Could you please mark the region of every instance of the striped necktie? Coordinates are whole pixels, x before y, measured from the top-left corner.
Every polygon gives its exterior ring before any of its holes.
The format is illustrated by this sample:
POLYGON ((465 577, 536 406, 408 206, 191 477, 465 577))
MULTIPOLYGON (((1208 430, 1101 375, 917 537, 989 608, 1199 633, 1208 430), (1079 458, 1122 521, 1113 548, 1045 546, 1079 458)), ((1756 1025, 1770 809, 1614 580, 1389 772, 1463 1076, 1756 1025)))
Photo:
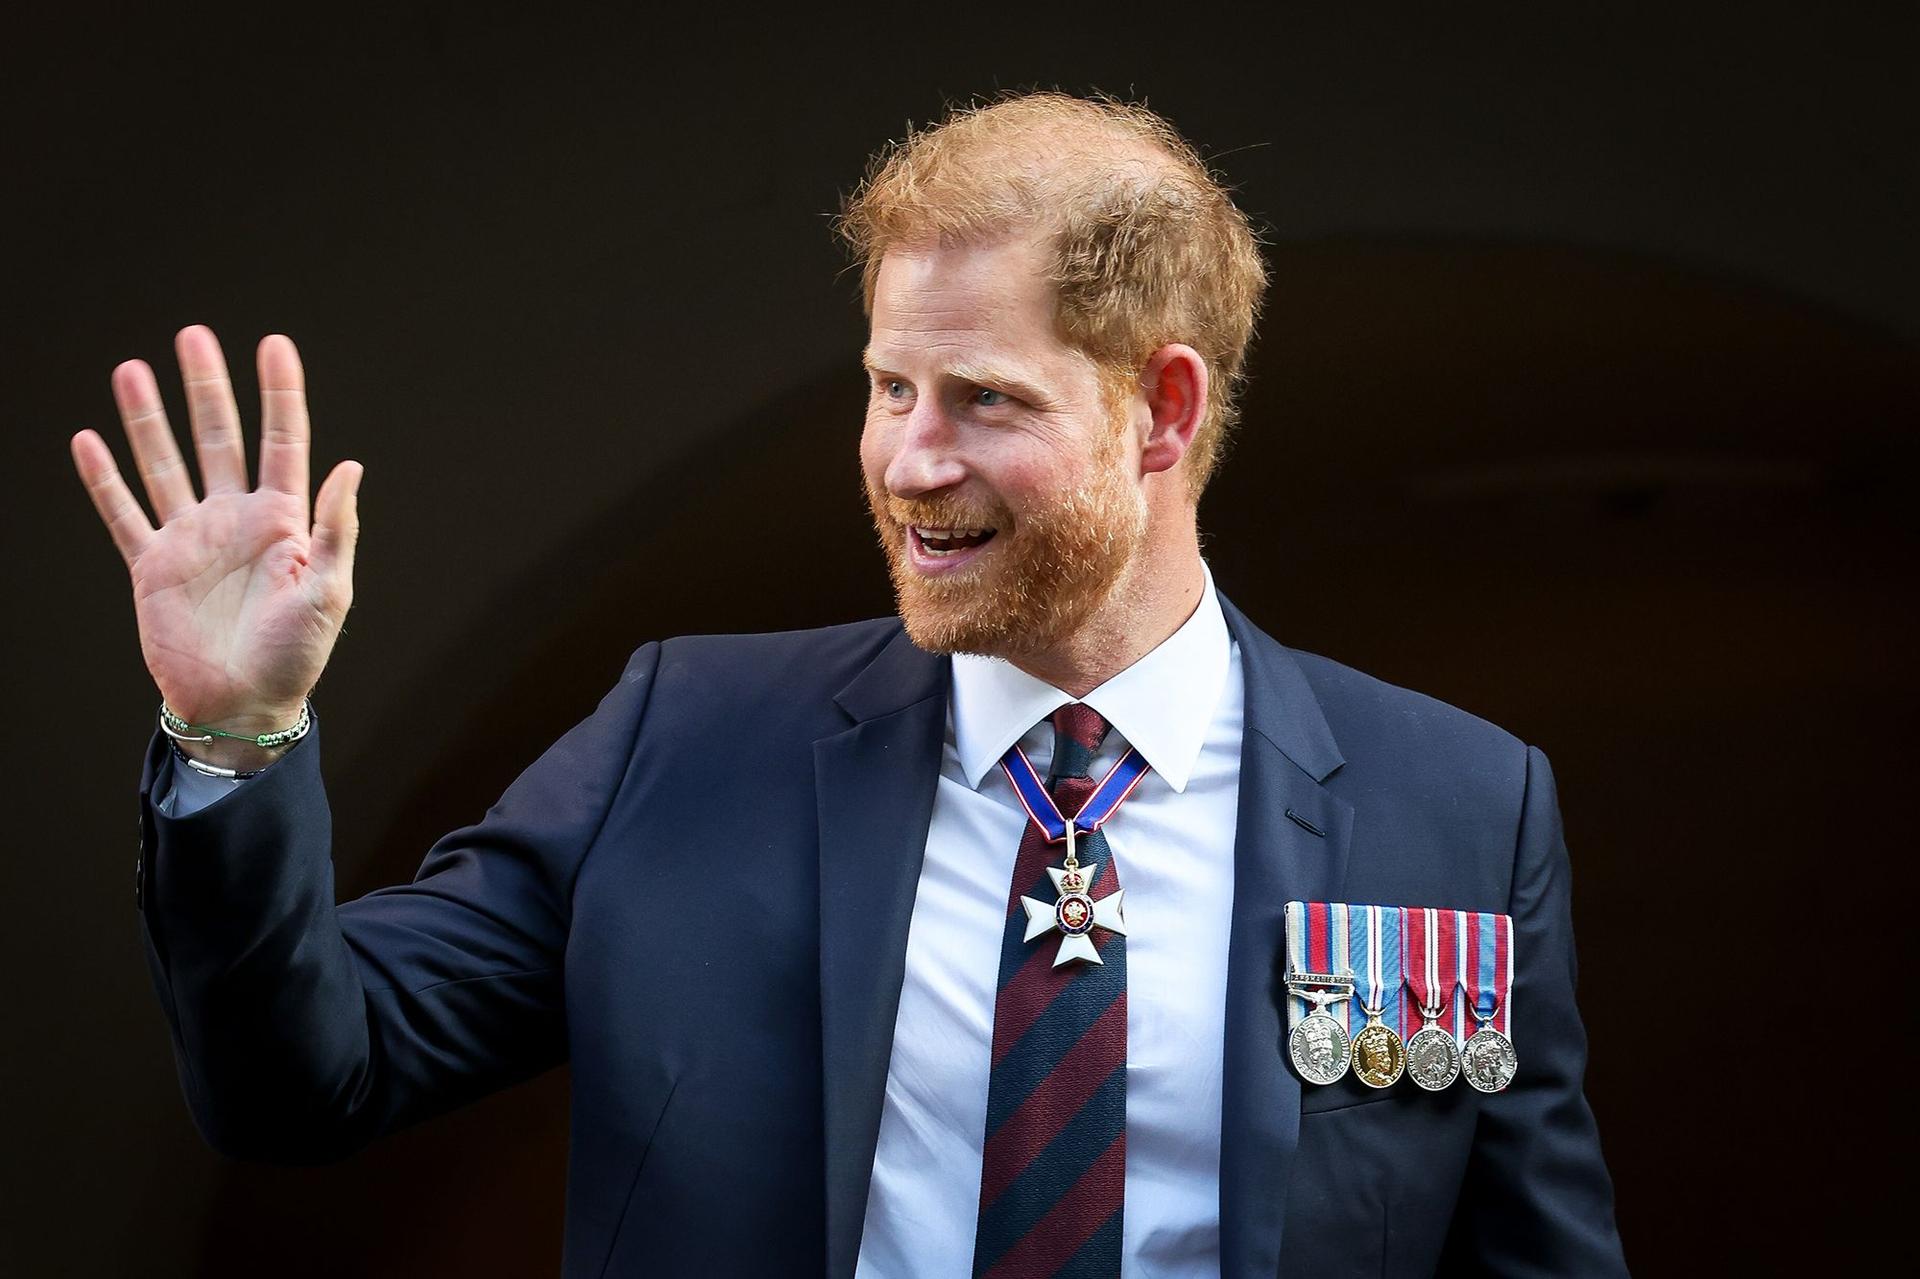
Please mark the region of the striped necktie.
MULTIPOLYGON (((1028 943, 1023 896, 1054 902, 1059 895, 1046 870, 1065 853, 1031 819, 1023 832, 1010 888, 996 999, 980 1202, 973 1270, 976 1279, 1017 1279, 1062 1275, 1115 1279, 1120 1273, 1125 1156, 1127 1010, 1125 937, 1101 929, 1092 936, 1102 963, 1070 962, 1054 967, 1060 933, 1049 932, 1028 943)), ((1073 702, 1054 712, 1055 745, 1048 786, 1060 811, 1071 819, 1095 790, 1089 767, 1110 726, 1095 710, 1073 702)), ((1096 830, 1076 838, 1080 865, 1099 864, 1089 895, 1098 901, 1121 887, 1105 837, 1096 830)))

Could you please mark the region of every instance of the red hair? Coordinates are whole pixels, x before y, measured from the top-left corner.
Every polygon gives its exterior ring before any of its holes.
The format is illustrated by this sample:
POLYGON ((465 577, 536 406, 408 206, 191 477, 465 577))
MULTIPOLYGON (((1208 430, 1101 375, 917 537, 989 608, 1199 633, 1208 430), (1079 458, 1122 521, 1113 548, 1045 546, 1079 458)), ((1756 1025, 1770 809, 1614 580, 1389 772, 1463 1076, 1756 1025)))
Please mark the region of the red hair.
POLYGON ((1186 343, 1204 358, 1211 374, 1206 412, 1188 453, 1188 489, 1196 501, 1218 461, 1225 436, 1237 417, 1235 403, 1267 278, 1253 230, 1220 181, 1167 121, 1142 106, 1042 91, 951 111, 946 119, 890 145, 872 159, 866 178, 844 206, 836 227, 863 267, 863 302, 870 317, 879 262, 891 247, 921 243, 974 243, 1030 233, 1046 237, 1059 336, 1095 361, 1110 389, 1130 394, 1150 355, 1168 342, 1186 343))

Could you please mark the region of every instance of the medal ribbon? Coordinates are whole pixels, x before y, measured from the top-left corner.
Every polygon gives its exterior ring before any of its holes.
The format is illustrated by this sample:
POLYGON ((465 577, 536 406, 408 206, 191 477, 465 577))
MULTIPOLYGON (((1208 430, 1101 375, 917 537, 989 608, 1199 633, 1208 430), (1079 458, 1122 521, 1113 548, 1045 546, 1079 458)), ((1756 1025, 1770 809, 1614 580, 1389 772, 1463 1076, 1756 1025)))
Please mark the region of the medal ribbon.
MULTIPOLYGON (((1350 931, 1349 952, 1360 967, 1356 972, 1356 990, 1369 1009, 1378 1009, 1381 1020, 1404 1037, 1410 1033, 1405 1024, 1406 1013, 1401 993, 1402 908, 1373 905, 1347 907, 1350 931)), ((1349 1030, 1357 1030, 1368 1018, 1364 1011, 1356 1010, 1349 1023, 1349 1030)))
MULTIPOLYGON (((1351 942, 1350 923, 1352 908, 1344 903, 1325 903, 1321 907, 1329 967, 1317 971, 1335 974, 1355 974, 1355 969, 1351 942)), ((1340 1020, 1350 1037, 1356 1030, 1358 1019, 1353 998, 1347 998, 1330 1007, 1329 1011, 1340 1020)), ((1311 911, 1309 915, 1310 927, 1315 917, 1311 911)))
POLYGON ((1306 961, 1304 916, 1307 904, 1297 901, 1288 901, 1284 908, 1287 973, 1289 977, 1302 972, 1310 971, 1306 961))
POLYGON ((1455 1010, 1459 967, 1458 941, 1458 912, 1428 908, 1411 907, 1404 910, 1404 944, 1402 962, 1403 977, 1412 999, 1405 1013, 1409 1024, 1419 1015, 1418 1008, 1437 1008, 1436 1023, 1444 1027, 1459 1040, 1460 1036, 1455 1010))
MULTIPOLYGON (((1305 918, 1308 908, 1306 903, 1290 900, 1284 907, 1287 974, 1290 978, 1296 974, 1312 971, 1307 955, 1305 918)), ((1288 1029, 1296 1028, 1308 1011, 1308 1002, 1289 989, 1286 1000, 1288 1029)))
MULTIPOLYGON (((1504 914, 1457 912, 1461 921, 1459 951, 1461 959, 1461 982, 1477 1023, 1487 1024, 1511 1038, 1511 998, 1512 992, 1511 917, 1504 914)), ((1470 1032, 1464 1023, 1460 1029, 1470 1032)))
MULTIPOLYGON (((1366 908, 1323 902, 1304 903, 1295 901, 1285 904, 1286 944, 1289 976, 1305 973, 1325 975, 1353 974, 1352 947, 1349 931, 1351 914, 1364 914, 1366 908)), ((1326 1005, 1327 1014, 1339 1020, 1351 1036, 1361 1018, 1356 1016, 1351 997, 1326 1005)), ((1288 996, 1288 1028, 1296 1026, 1313 1008, 1310 1000, 1290 992, 1288 996)))
MULTIPOLYGON (((1090 834, 1100 829, 1150 771, 1150 764, 1136 751, 1130 747, 1103 778, 1073 818, 1076 834, 1090 834)), ((1066 839, 1067 822, 1051 795, 1017 743, 999 760, 1030 819, 1045 832, 1051 844, 1066 839)))

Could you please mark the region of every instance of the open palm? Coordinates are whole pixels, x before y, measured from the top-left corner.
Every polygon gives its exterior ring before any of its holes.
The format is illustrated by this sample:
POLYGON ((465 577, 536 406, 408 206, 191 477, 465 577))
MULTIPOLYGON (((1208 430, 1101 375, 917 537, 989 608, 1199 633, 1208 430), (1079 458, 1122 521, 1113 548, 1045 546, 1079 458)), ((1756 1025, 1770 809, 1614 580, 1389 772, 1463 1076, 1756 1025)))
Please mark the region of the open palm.
POLYGON ((262 404, 259 484, 249 489, 240 421, 224 357, 212 332, 198 325, 181 331, 176 342, 204 495, 197 500, 150 367, 136 359, 113 372, 113 393, 155 519, 151 523, 120 474, 102 437, 87 429, 71 441, 75 466, 129 570, 143 656, 168 706, 192 722, 248 732, 288 727, 326 664, 351 601, 360 464, 342 461, 329 473, 309 514, 309 427, 301 362, 292 341, 277 334, 261 340, 257 356, 262 404))

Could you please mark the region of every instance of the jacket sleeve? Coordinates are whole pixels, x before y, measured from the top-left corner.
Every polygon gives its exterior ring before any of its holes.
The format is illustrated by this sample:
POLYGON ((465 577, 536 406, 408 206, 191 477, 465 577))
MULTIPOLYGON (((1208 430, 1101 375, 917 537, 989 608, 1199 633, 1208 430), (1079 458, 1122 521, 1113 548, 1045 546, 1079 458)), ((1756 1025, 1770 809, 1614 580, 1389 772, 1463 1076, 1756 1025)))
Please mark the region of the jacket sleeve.
POLYGON ((235 1158, 311 1164, 347 1156, 378 1136, 546 1070, 566 1057, 562 970, 576 873, 602 827, 630 763, 660 650, 651 644, 637 651, 595 712, 568 732, 516 780, 479 822, 436 841, 413 881, 335 906, 329 806, 321 781, 320 725, 265 772, 207 807, 178 818, 157 811, 153 798, 166 792, 173 760, 163 736, 150 743, 141 788, 143 850, 139 911, 150 969, 170 1027, 181 1084, 199 1130, 214 1148, 235 1158))
POLYGON ((1599 1277, 1626 1274, 1614 1213, 1611 1180, 1603 1160, 1594 1118, 1583 1092, 1587 1040, 1575 1003, 1576 967, 1570 903, 1570 868, 1552 773, 1544 753, 1530 746, 1509 907, 1513 922, 1514 981, 1510 1030, 1520 1066, 1508 1090, 1483 1098, 1463 1193, 1448 1242, 1446 1272, 1506 1275, 1599 1277))

